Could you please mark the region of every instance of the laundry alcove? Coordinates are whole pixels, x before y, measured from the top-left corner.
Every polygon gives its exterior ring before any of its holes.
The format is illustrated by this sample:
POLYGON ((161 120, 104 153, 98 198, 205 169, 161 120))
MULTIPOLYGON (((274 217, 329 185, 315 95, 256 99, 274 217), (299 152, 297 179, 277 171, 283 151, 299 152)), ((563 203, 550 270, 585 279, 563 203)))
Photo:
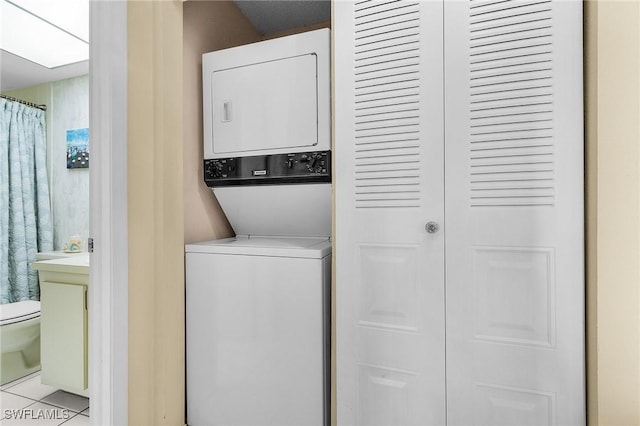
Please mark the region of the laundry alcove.
POLYGON ((335 163, 337 424, 531 424, 585 424, 584 340, 582 3, 574 1, 471 0, 437 2, 364 0, 334 4, 335 163))

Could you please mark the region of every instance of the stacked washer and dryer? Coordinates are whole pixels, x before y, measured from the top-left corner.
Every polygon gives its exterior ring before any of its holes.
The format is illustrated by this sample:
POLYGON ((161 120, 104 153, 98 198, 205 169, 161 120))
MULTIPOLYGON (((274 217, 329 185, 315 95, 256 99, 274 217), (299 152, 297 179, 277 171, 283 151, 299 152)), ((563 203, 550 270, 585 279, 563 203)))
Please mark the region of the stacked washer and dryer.
POLYGON ((329 30, 325 29, 209 53, 203 55, 204 180, 213 190, 236 234, 233 238, 186 245, 187 391, 187 419, 189 425, 327 425, 329 421, 331 228, 330 77, 329 30))

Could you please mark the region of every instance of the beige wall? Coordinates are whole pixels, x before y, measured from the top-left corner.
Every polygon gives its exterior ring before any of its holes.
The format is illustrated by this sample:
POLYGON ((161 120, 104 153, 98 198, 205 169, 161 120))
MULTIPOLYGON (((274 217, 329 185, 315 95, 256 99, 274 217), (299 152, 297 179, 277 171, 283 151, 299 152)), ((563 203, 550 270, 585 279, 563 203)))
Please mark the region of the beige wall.
POLYGON ((589 425, 640 425, 640 3, 635 1, 588 1, 585 6, 585 35, 587 194, 587 362, 589 425))
POLYGON ((212 191, 203 182, 203 134, 202 111, 202 54, 208 52, 253 42, 260 40, 260 35, 232 1, 190 1, 184 3, 183 62, 183 105, 184 127, 183 131, 184 169, 183 195, 184 199, 184 242, 189 243, 233 236, 233 232, 212 191))
POLYGON ((178 1, 134 1, 128 2, 128 236, 129 269, 128 320, 129 337, 128 342, 128 417, 130 425, 183 425, 185 420, 184 299, 184 286, 182 136, 182 90, 182 3, 178 1))

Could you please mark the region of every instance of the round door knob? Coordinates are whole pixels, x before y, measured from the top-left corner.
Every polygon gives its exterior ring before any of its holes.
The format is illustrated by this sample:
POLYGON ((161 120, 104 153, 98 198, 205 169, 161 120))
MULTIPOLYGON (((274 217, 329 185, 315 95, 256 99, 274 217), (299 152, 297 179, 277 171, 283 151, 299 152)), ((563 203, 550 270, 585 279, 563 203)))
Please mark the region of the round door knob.
POLYGON ((425 226, 426 231, 431 234, 437 233, 438 232, 440 227, 438 223, 433 221, 429 221, 425 226))

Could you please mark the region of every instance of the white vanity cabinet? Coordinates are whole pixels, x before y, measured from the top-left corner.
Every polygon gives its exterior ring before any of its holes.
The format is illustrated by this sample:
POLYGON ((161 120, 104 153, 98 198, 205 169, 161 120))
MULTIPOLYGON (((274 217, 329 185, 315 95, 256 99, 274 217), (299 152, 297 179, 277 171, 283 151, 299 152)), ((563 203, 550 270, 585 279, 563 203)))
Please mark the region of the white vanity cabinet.
POLYGON ((39 273, 41 297, 41 375, 42 383, 76 394, 88 396, 88 325, 87 292, 89 277, 89 256, 76 257, 36 262, 32 265, 39 273))

